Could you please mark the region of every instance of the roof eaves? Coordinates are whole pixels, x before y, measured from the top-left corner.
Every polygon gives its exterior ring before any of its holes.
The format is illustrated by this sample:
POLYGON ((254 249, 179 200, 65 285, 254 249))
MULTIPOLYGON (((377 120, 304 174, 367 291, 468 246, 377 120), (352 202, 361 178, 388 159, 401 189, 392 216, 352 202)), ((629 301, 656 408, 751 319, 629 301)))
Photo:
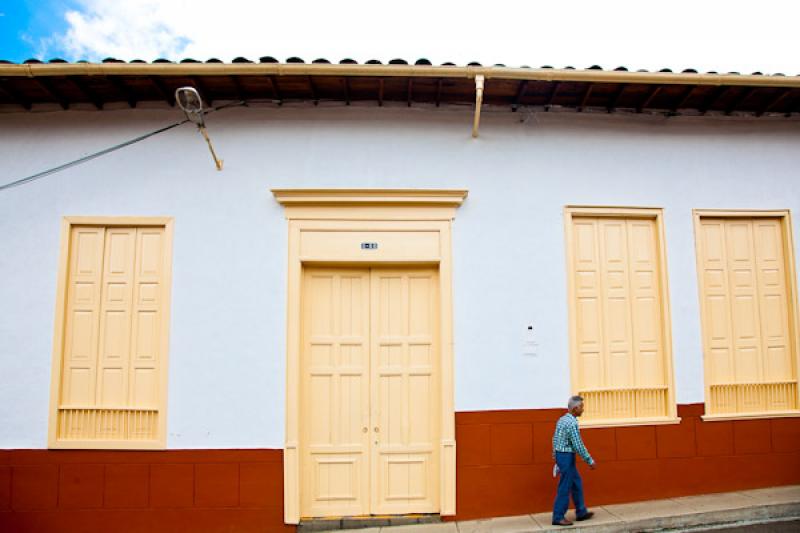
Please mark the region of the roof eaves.
POLYGON ((453 78, 474 78, 481 74, 487 79, 608 83, 662 84, 684 85, 778 87, 800 87, 800 76, 723 74, 712 73, 700 74, 688 70, 680 73, 668 72, 646 72, 617 69, 612 71, 592 68, 584 70, 573 69, 500 67, 433 65, 383 64, 282 63, 248 63, 194 62, 190 59, 180 63, 138 63, 110 62, 100 63, 66 63, 56 62, 46 63, 0 64, 0 76, 11 77, 79 76, 106 76, 133 75, 156 76, 240 76, 257 75, 288 76, 319 76, 453 78))

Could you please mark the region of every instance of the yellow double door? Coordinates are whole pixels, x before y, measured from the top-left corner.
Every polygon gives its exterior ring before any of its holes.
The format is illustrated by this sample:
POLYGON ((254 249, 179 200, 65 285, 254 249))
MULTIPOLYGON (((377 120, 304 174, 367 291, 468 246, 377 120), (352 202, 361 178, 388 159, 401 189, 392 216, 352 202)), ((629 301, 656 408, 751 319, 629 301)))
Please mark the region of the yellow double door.
POLYGON ((305 268, 303 276, 300 446, 301 460, 301 516, 308 517, 439 512, 440 473, 438 444, 440 439, 439 290, 437 270, 429 268, 363 268, 305 268))

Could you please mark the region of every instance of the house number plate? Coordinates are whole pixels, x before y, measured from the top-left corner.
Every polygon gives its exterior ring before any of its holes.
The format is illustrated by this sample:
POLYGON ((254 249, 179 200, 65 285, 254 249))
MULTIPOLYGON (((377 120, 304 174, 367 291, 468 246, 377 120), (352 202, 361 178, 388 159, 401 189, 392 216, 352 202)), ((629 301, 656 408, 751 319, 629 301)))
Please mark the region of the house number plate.
POLYGON ((378 249, 378 243, 376 242, 362 242, 361 245, 361 249, 364 250, 371 250, 378 249))

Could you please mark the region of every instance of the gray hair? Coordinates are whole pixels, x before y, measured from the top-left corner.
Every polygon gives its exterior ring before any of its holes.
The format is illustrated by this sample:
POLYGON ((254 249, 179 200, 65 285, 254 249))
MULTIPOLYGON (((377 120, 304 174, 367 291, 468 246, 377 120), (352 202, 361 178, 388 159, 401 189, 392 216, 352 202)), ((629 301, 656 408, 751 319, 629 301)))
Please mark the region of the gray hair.
POLYGON ((583 402, 584 401, 583 397, 579 396, 576 395, 569 398, 568 403, 568 409, 571 410, 579 404, 583 402))

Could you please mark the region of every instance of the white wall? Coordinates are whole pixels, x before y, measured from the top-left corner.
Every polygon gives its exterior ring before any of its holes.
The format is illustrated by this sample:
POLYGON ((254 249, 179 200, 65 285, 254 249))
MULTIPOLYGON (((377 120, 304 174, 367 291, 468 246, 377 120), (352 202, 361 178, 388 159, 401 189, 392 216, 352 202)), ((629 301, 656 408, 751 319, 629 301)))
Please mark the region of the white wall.
MULTIPOLYGON (((454 227, 456 410, 556 407, 563 404, 569 393, 567 310, 562 207, 567 204, 664 206, 672 313, 675 378, 678 403, 703 401, 701 347, 691 208, 788 208, 800 213, 800 122, 794 119, 663 118, 484 111, 479 140, 470 139, 471 112, 461 109, 284 107, 228 109, 207 117, 214 146, 225 161, 225 171, 216 173, 202 138, 188 125, 0 195, 0 448, 45 448, 60 220, 63 215, 169 215, 175 218, 169 376, 168 427, 169 448, 282 447, 284 410, 286 222, 269 188, 468 188, 470 197, 458 211, 454 227), (533 324, 540 344, 538 358, 521 354, 526 326, 533 324)), ((175 110, 122 110, 0 114, 0 182, 7 182, 126 140, 181 118, 175 110)))

